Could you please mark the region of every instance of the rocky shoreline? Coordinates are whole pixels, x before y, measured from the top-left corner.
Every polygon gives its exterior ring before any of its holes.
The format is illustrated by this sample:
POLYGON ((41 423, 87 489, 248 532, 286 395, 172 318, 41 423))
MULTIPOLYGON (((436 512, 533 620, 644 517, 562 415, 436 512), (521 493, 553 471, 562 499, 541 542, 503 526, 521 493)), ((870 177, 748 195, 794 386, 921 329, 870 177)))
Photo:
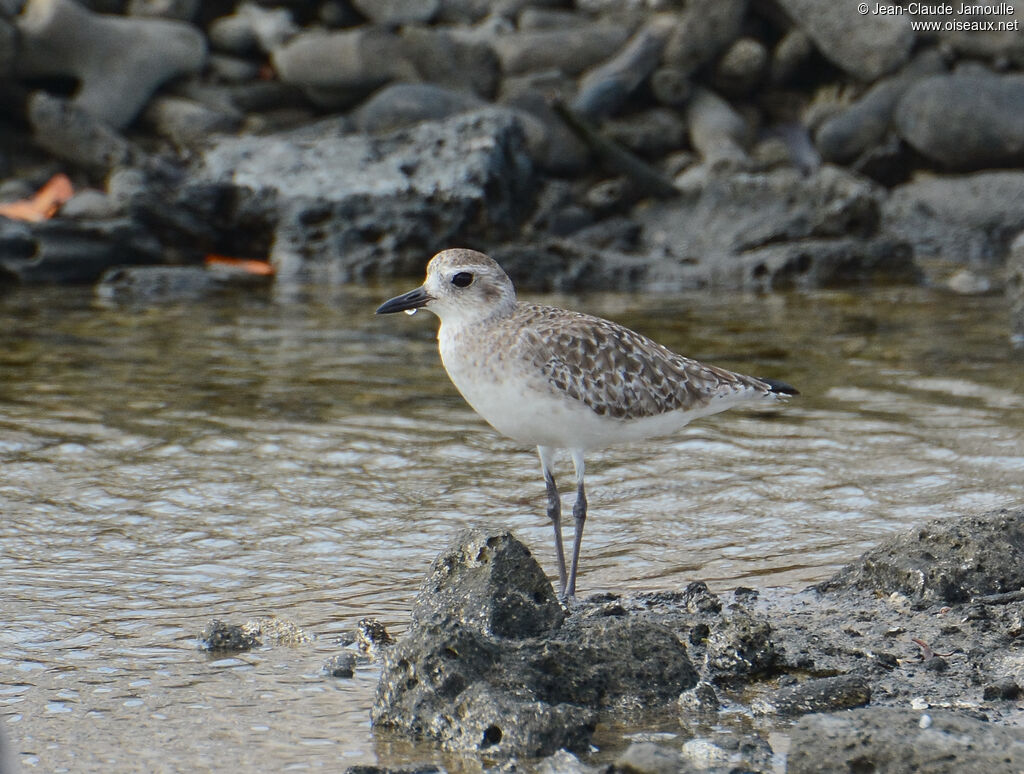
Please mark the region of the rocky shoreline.
MULTIPOLYGON (((774 771, 785 756, 787 772, 910 772, 1019 771, 1024 764, 1021 698, 1024 667, 1024 509, 1004 509, 980 515, 935 521, 887 540, 825 582, 800 593, 743 589, 719 596, 697 581, 680 590, 590 597, 565 610, 527 548, 504 530, 467 531, 437 557, 415 600, 409 632, 382 649, 383 668, 373 713, 373 726, 432 741, 444 749, 476 757, 485 768, 498 771, 603 772, 774 771), (586 763, 597 724, 615 721, 655 729, 654 741, 635 742, 611 764, 586 763), (788 751, 774 751, 767 740, 773 733, 789 739, 788 751)), ((439 771, 433 764, 394 771, 439 771)), ((385 771, 374 767, 352 767, 349 772, 385 771)))
MULTIPOLYGON (((466 530, 437 556, 415 599, 407 632, 395 640, 375 619, 365 619, 324 666, 325 679, 348 679, 374 661, 382 667, 371 719, 376 732, 424 741, 461 759, 469 771, 612 774, 823 772, 1020 772, 1024 756, 1024 508, 1013 508, 933 521, 887 539, 824 582, 802 591, 739 589, 716 595, 700 580, 673 591, 593 595, 565 607, 527 547, 505 530, 466 530), (611 759, 594 746, 599 726, 629 727, 632 741, 611 759)), ((214 620, 200 636, 201 647, 212 652, 246 650, 263 645, 301 647, 311 637, 292 623, 271 617, 236 626, 214 620)), ((433 762, 392 767, 369 765, 349 767, 348 774, 423 774, 446 771, 433 762)))
MULTIPOLYGON (((50 221, 0 219, 0 272, 4 282, 96 282, 115 264, 199 267, 207 254, 271 260, 279 280, 353 281, 418 273, 431 253, 457 244, 483 249, 504 263, 520 287, 536 290, 819 287, 866 281, 946 281, 954 291, 983 292, 1019 284, 1003 268, 1024 222, 1018 202, 1024 199, 1024 36, 1012 31, 913 31, 908 15, 859 14, 854 7, 803 0, 577 0, 509 0, 198 2, 194 0, 5 0, 0 3, 0 205, 27 198, 57 171, 71 175, 75 192, 50 221)), ((146 271, 107 286, 108 293, 147 296, 146 271)), ((1012 25, 1020 18, 995 11, 985 20, 1012 25)))

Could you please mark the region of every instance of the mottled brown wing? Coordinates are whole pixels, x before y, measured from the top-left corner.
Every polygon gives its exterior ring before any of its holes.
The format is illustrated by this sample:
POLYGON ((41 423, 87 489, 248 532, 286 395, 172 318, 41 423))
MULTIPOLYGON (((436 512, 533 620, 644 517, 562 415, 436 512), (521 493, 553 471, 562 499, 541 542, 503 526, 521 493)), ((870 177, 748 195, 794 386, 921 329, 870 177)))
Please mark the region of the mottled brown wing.
POLYGON ((681 409, 698 409, 718 400, 725 400, 741 393, 766 394, 769 386, 759 380, 700 363, 677 354, 644 336, 607 320, 544 306, 522 305, 522 355, 529 353, 530 364, 543 374, 550 387, 586 404, 597 414, 625 420, 654 416, 681 409))

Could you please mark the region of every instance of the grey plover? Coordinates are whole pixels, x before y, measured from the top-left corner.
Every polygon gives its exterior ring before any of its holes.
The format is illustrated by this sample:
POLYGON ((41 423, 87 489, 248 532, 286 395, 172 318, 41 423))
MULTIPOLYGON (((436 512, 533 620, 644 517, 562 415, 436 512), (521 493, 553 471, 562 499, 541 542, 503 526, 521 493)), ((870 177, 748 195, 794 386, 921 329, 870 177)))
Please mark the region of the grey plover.
POLYGON ((500 266, 485 254, 467 249, 449 249, 436 254, 429 263, 423 286, 384 302, 376 311, 379 315, 426 308, 440 319, 438 342, 443 365, 462 396, 494 429, 518 442, 537 447, 547 491, 547 514, 553 524, 561 598, 574 598, 581 542, 588 507, 584 487, 584 452, 618 443, 671 434, 695 419, 737 406, 799 394, 784 382, 738 374, 681 356, 640 334, 608 320, 563 309, 518 301, 512 282, 500 266), (553 450, 568 449, 575 468, 577 496, 573 511, 575 529, 570 567, 567 574, 561 531, 561 503, 552 468, 553 450))

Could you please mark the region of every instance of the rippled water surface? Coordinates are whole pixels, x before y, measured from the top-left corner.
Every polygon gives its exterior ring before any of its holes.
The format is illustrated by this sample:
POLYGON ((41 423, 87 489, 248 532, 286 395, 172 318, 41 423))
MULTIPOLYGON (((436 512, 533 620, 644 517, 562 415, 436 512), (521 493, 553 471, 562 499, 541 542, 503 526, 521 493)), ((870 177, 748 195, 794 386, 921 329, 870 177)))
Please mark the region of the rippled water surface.
MULTIPOLYGON (((330 290, 138 308, 101 307, 87 290, 26 289, 0 297, 0 573, 4 581, 0 705, 6 733, 26 770, 87 772, 339 769, 354 763, 428 760, 433 751, 371 733, 367 719, 378 672, 366 664, 351 681, 325 678, 320 668, 360 617, 375 616, 401 632, 419 581, 440 548, 466 526, 488 523, 510 527, 531 545, 549 573, 555 572, 536 455, 499 438, 463 404, 438 363, 432 316, 374 318, 371 310, 399 287, 330 290), (263 614, 288 618, 318 637, 310 646, 268 648, 225 659, 198 652, 196 635, 213 617, 238 622, 263 614)), ((679 351, 734 369, 789 380, 804 394, 781 410, 728 412, 693 424, 674 437, 591 454, 588 460, 589 513, 580 584, 582 591, 671 588, 702 578, 720 591, 737 585, 798 587, 825 577, 883 536, 930 518, 1024 502, 1024 360, 1008 346, 1001 299, 952 297, 916 289, 770 296, 585 296, 552 300, 625 322, 679 351)), ((566 458, 560 472, 568 490, 572 469, 566 458)))

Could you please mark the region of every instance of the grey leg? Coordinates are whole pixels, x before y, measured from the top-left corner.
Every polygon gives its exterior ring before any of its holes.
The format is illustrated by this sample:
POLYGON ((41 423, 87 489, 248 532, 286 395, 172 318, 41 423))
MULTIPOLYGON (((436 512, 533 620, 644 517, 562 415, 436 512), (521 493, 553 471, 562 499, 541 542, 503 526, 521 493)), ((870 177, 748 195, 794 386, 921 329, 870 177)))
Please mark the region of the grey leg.
POLYGON ((587 502, 584 487, 584 479, 585 467, 583 455, 583 451, 574 449, 571 452, 576 474, 577 498, 573 508, 573 514, 575 522, 575 528, 573 546, 567 592, 568 598, 574 598, 579 557, 583 533, 587 512, 587 502))
POLYGON ((547 514, 552 523, 554 531, 556 554, 559 576, 559 597, 565 598, 567 591, 567 575, 561 529, 561 503, 559 494, 552 471, 552 448, 538 445, 538 453, 542 466, 547 492, 547 514))

